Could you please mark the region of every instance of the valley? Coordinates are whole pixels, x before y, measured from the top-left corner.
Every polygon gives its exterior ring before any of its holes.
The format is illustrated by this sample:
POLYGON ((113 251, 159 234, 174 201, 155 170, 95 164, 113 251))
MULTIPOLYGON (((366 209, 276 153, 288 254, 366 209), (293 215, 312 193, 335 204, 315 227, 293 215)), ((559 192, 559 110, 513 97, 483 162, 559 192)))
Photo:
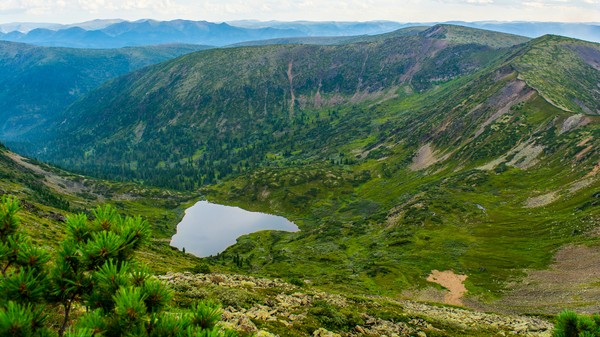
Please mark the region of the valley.
MULTIPOLYGON (((62 235, 64 215, 87 211, 108 202, 126 214, 143 216, 151 225, 151 240, 135 256, 174 288, 176 305, 186 307, 195 299, 211 299, 222 303, 224 323, 253 334, 262 330, 282 336, 319 335, 321 328, 346 336, 374 336, 384 334, 431 336, 551 335, 551 321, 563 308, 585 313, 599 312, 600 184, 600 44, 546 34, 536 39, 451 25, 429 27, 407 28, 381 35, 339 40, 333 45, 301 41, 296 44, 262 44, 193 51, 184 48, 165 51, 164 60, 143 58, 139 66, 92 81, 85 91, 69 99, 62 91, 60 103, 40 98, 40 104, 56 104, 36 123, 23 122, 29 110, 9 113, 2 140, 12 149, 0 148, 0 191, 23 199, 23 222, 34 241, 54 250, 62 235), (261 231, 242 236, 222 253, 200 259, 168 245, 185 211, 199 200, 282 216, 299 226, 299 232, 261 231)), ((29 100, 25 89, 20 99, 29 100)))
POLYGON ((208 46, 184 45, 148 46, 131 48, 94 50, 88 49, 37 47, 26 44, 0 41, 0 111, 0 137, 1 141, 28 142, 29 138, 37 134, 32 129, 45 124, 77 99, 106 81, 135 70, 191 52, 206 49, 208 46), (23 135, 29 132, 28 136, 24 138, 23 135))

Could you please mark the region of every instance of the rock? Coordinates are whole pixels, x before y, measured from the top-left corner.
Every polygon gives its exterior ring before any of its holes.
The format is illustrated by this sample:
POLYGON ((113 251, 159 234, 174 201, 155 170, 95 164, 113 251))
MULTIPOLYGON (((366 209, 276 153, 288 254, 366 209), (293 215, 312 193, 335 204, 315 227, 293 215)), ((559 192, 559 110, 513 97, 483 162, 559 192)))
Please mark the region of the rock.
POLYGON ((271 317, 268 311, 262 310, 258 310, 253 312, 248 313, 248 315, 253 317, 253 318, 265 321, 270 319, 271 317))
POLYGON ((257 286, 256 285, 254 282, 248 281, 242 281, 241 284, 241 286, 248 289, 251 289, 257 286))
POLYGON ((341 335, 331 332, 323 328, 319 328, 319 329, 314 331, 313 334, 314 337, 341 337, 341 335))
POLYGON ((246 333, 253 333, 257 331, 258 330, 257 328, 251 320, 246 316, 240 316, 234 324, 235 324, 235 330, 242 331, 246 333))
POLYGON ((519 333, 522 332, 526 332, 528 329, 528 324, 526 323, 520 323, 516 325, 513 328, 514 331, 519 333))
POLYGON ((362 334, 366 334, 366 332, 362 327, 357 325, 355 328, 356 331, 362 334))
POLYGON ((305 319, 306 317, 306 315, 300 314, 290 314, 289 317, 290 320, 293 321, 301 321, 305 319))

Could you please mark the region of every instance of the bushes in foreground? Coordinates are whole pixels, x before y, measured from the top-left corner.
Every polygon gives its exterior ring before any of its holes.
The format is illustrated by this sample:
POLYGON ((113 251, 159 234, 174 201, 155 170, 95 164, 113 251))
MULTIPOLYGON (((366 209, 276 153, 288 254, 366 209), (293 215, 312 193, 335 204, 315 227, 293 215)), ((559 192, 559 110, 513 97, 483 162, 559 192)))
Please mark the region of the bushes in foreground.
POLYGON ((558 315, 556 324, 553 333, 553 337, 600 337, 600 315, 596 314, 591 316, 585 315, 580 315, 572 311, 565 310, 558 315))
POLYGON ((222 332, 214 327, 220 319, 221 313, 219 306, 209 302, 203 302, 193 306, 190 312, 167 310, 173 292, 164 284, 153 278, 146 268, 133 260, 133 255, 147 239, 149 232, 148 224, 141 217, 121 217, 112 206, 99 206, 93 213, 93 220, 89 220, 85 214, 71 216, 66 219, 66 236, 59 248, 53 256, 44 250, 33 245, 26 235, 20 232, 19 201, 14 197, 1 196, 0 204, 0 336, 76 336, 80 337, 105 336, 235 336, 234 332, 222 332))

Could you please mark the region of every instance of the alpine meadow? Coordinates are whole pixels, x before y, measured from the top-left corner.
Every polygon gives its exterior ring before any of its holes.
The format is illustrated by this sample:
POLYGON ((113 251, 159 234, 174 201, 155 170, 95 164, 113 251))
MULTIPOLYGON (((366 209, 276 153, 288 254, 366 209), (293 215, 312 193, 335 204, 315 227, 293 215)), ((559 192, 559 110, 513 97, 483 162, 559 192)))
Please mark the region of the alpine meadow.
MULTIPOLYGON (((32 43, 0 41, 0 159, 0 336, 600 336, 600 44, 549 33, 535 38, 476 28, 491 23, 412 25, 387 22, 329 24, 238 21, 227 23, 98 20, 78 28, 43 27, 23 33, 0 32, 0 39, 32 43), (187 211, 199 200, 285 217, 299 228, 295 232, 263 230, 238 237, 235 243, 216 255, 199 257, 169 245, 187 211), (64 40, 72 47, 50 47, 64 40), (105 42, 112 49, 92 49, 105 42)), ((222 220, 196 219, 209 227, 223 226, 222 220)), ((517 29, 519 24, 497 23, 498 27, 517 29)), ((584 32, 592 32, 599 27, 589 23, 584 32)))

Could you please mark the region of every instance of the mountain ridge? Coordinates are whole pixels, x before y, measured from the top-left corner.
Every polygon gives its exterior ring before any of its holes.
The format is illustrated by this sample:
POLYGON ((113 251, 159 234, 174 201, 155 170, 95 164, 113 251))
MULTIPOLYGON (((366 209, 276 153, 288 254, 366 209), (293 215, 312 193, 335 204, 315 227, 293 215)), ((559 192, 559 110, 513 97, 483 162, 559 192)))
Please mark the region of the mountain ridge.
MULTIPOLYGON (((399 86, 410 83, 414 90, 426 90, 434 85, 432 81, 445 82, 461 74, 475 71, 480 63, 490 62, 498 42, 494 41, 491 46, 486 46, 488 39, 487 33, 478 36, 480 44, 456 42, 426 36, 431 33, 439 33, 450 28, 440 26, 423 31, 421 36, 398 36, 388 35, 389 39, 349 45, 323 47, 313 46, 273 46, 252 48, 216 49, 189 55, 172 62, 159 65, 152 74, 154 79, 145 79, 144 73, 138 72, 116 80, 122 83, 112 87, 117 90, 136 90, 130 96, 115 93, 94 93, 96 102, 93 106, 101 107, 106 96, 116 100, 125 100, 143 95, 152 101, 147 103, 115 102, 115 106, 137 106, 139 111, 125 115, 114 115, 115 108, 85 114, 90 118, 103 118, 110 115, 106 120, 130 119, 134 116, 151 115, 141 109, 156 109, 164 104, 180 101, 184 110, 198 109, 194 104, 209 108, 229 101, 229 112, 245 106, 244 95, 252 102, 251 110, 263 114, 263 110, 286 112, 292 120, 296 104, 301 109, 310 109, 343 103, 383 99, 399 86), (203 92, 214 90, 209 86, 217 77, 225 81, 225 85, 216 82, 220 98, 212 94, 205 97, 181 99, 189 95, 189 88, 196 87, 195 92, 203 92), (265 71, 273 73, 275 66, 288 68, 287 76, 283 70, 265 78, 264 88, 253 88, 252 78, 265 71), (342 67, 333 66, 331 75, 327 62, 318 69, 311 59, 333 58, 334 63, 346 64, 342 67), (168 81, 175 81, 168 92, 158 88, 140 86, 144 81, 155 82, 166 88, 168 81), (251 64, 258 62, 245 73, 248 66, 242 65, 231 66, 227 63, 239 61, 251 64), (294 75, 294 68, 311 69, 311 73, 303 72, 302 78, 294 75), (209 64, 216 72, 203 74, 207 68, 196 62, 209 64), (349 50, 353 53, 350 62, 343 61, 349 50), (379 70, 382 66, 390 70, 391 76, 379 70), (155 95, 164 93, 174 93, 170 98, 155 95), (259 94, 264 98, 251 97, 252 92, 259 94), (290 93, 290 78, 293 79, 293 91, 290 93), (184 81, 177 81, 184 73, 197 75, 183 75, 184 81), (427 59, 434 56, 437 61, 427 59), (265 98, 268 102, 258 103, 265 98), (289 97, 281 100, 281 95, 289 97), (449 62, 455 62, 451 67, 449 62), (298 61, 291 61, 297 57, 298 61)), ((61 129, 69 129, 68 125, 101 125, 91 119, 79 121, 68 120, 66 125, 61 123, 61 129)), ((172 113, 172 108, 163 108, 161 113, 153 114, 151 118, 158 121, 162 113, 172 113)), ((452 39, 461 38, 465 30, 452 28, 457 30, 452 39)), ((514 39, 514 44, 521 43, 525 39, 506 35, 510 39, 514 39)), ((110 132, 108 127, 100 132, 110 132)), ((279 118, 278 114, 268 118, 279 118)))
POLYGON ((167 21, 145 20, 132 21, 125 21, 114 23, 96 30, 89 30, 76 26, 55 30, 44 28, 37 28, 25 33, 15 32, 0 34, 0 39, 46 46, 90 48, 120 48, 130 46, 137 46, 178 43, 221 46, 242 41, 270 38, 299 36, 300 32, 293 30, 266 28, 248 29, 231 26, 225 23, 213 23, 205 21, 175 20, 167 21))
POLYGON ((0 41, 0 85, 3 89, 0 93, 0 138, 4 140, 19 138, 23 133, 38 125, 42 125, 50 118, 85 93, 109 79, 129 72, 133 70, 187 53, 208 48, 204 46, 190 45, 174 45, 139 47, 131 47, 118 50, 93 50, 34 46, 20 43, 0 41))
MULTIPOLYGON (((311 280, 324 289, 373 294, 440 298, 442 292, 427 280, 434 270, 466 276, 466 305, 505 311, 527 285, 510 283, 524 279, 526 273, 547 268, 561 250, 573 244, 572 252, 587 251, 581 247, 598 247, 598 177, 599 117, 588 113, 574 99, 590 110, 595 106, 594 82, 598 71, 586 57, 595 60, 597 45, 549 36, 533 40, 442 24, 417 33, 330 46, 302 45, 277 45, 215 49, 193 53, 116 78, 70 106, 56 122, 52 136, 41 141, 36 156, 88 174, 193 191, 213 201, 285 216, 301 228, 298 233, 261 232, 241 237, 236 244, 218 256, 205 260, 210 264, 250 274, 311 280), (541 86, 544 71, 552 71, 552 85, 541 86), (248 264, 233 265, 231 257, 243 258, 248 264), (563 54, 577 62, 559 63, 563 54)), ((520 306, 521 312, 557 312, 570 294, 565 278, 558 292, 547 291, 530 306, 520 306)), ((568 306, 587 308, 587 300, 573 299, 568 306)), ((580 279, 576 286, 589 290, 588 279, 580 279)), ((600 298, 600 294, 591 291, 590 298, 600 298)))
POLYGON ((90 48, 115 48, 129 46, 170 43, 188 43, 221 46, 259 40, 278 38, 288 39, 293 37, 342 36, 376 35, 404 28, 416 26, 432 26, 438 24, 453 24, 535 38, 545 34, 555 34, 569 36, 594 42, 600 42, 600 25, 591 23, 511 22, 466 22, 400 23, 388 21, 350 22, 312 22, 308 21, 288 22, 271 21, 267 22, 239 21, 216 23, 204 21, 179 20, 163 21, 147 19, 134 21, 116 20, 99 20, 67 25, 37 24, 23 24, 21 31, 12 29, 20 29, 18 24, 0 25, 0 39, 43 45, 90 48), (4 25, 5 32, 1 32, 4 25))

